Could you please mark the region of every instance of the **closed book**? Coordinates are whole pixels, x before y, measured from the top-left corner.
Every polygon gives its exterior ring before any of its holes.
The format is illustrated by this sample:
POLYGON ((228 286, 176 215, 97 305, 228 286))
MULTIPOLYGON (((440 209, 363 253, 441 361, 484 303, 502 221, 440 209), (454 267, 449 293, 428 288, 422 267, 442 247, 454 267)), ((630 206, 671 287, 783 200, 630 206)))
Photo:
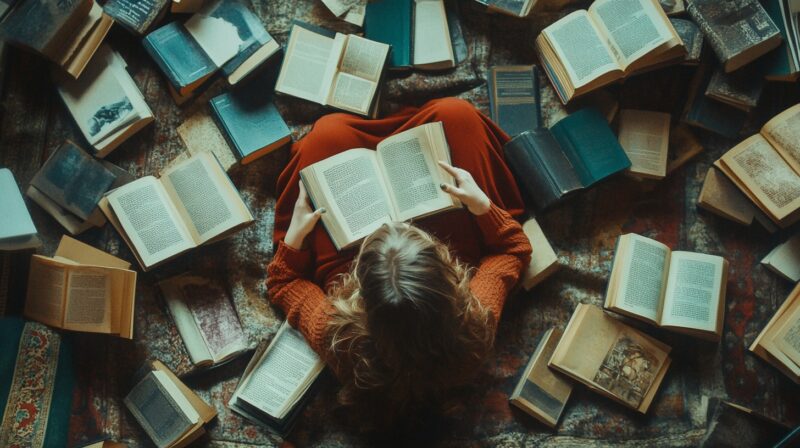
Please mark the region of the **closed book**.
POLYGON ((219 67, 211 59, 180 23, 172 22, 154 31, 146 36, 143 42, 144 48, 151 56, 164 74, 171 85, 179 94, 186 95, 192 92, 217 71, 219 67))
POLYGON ((688 65, 694 65, 699 64, 704 41, 703 35, 698 26, 690 20, 675 18, 670 18, 671 24, 683 42, 686 49, 686 53, 683 64, 688 65))
POLYGON ((715 68, 705 92, 705 96, 732 106, 745 111, 749 111, 757 105, 762 93, 764 86, 764 73, 759 64, 752 64, 732 73, 726 73, 719 67, 715 68))
POLYGON ((170 2, 170 0, 109 0, 103 7, 104 11, 113 18, 118 23, 128 30, 137 35, 141 36, 147 34, 156 22, 161 19, 166 11, 166 7, 170 2))
POLYGON ((525 131, 537 129, 541 126, 541 119, 539 93, 538 70, 536 66, 501 66, 491 68, 489 79, 490 116, 506 133, 513 137, 525 131))
POLYGON ((767 80, 795 82, 800 76, 800 43, 797 39, 796 30, 800 27, 795 16, 792 15, 787 0, 762 0, 762 5, 779 30, 783 39, 780 46, 763 57, 763 62, 767 80))
POLYGON ((712 70, 709 64, 702 64, 697 70, 691 83, 688 98, 683 113, 682 121, 692 126, 701 128, 728 138, 737 138, 747 118, 747 112, 708 97, 704 94, 711 79, 712 70))
POLYGON ((6 168, 0 168, 0 189, 3 193, 0 197, 0 235, 0 251, 20 250, 38 247, 41 243, 37 235, 37 231, 32 220, 18 186, 11 171, 6 168))
POLYGON ((412 24, 414 0, 376 0, 367 3, 364 22, 365 37, 371 40, 391 45, 391 50, 387 68, 391 70, 412 68, 412 24))
POLYGON ((251 82, 243 88, 228 92, 211 99, 210 103, 214 116, 222 129, 237 159, 244 165, 249 163, 291 141, 291 132, 272 101, 271 92, 260 84, 251 82))
POLYGON ((54 53, 71 35, 88 14, 94 3, 93 0, 23 0, 11 11, 6 19, 0 25, 0 39, 17 45, 22 46, 50 57, 59 56, 54 53))
POLYGON ((732 72, 769 52, 780 44, 782 38, 779 29, 757 0, 734 0, 730 1, 708 0, 690 0, 687 9, 693 20, 697 23, 726 72, 732 72))

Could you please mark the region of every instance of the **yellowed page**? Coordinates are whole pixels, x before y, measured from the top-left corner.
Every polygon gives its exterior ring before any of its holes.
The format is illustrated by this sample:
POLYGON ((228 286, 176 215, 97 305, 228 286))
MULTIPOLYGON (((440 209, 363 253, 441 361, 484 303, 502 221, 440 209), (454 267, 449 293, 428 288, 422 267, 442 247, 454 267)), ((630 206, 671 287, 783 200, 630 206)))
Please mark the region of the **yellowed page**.
POLYGON ((365 115, 369 113, 369 109, 378 87, 379 83, 346 73, 340 72, 335 76, 330 94, 327 103, 334 107, 359 114, 365 115))
POLYGON ((800 103, 781 113, 766 123, 760 132, 778 151, 795 172, 800 175, 800 103))
POLYGON ((619 138, 620 144, 631 162, 630 173, 662 178, 667 174, 668 151, 669 143, 670 115, 666 113, 626 109, 620 111, 619 138))
POLYGON ((793 362, 795 368, 800 367, 800 305, 786 315, 785 320, 781 327, 776 329, 777 331, 773 339, 773 343, 793 362))
POLYGON ((719 307, 724 306, 724 299, 720 299, 724 286, 721 281, 726 277, 724 271, 725 265, 723 257, 698 253, 679 251, 673 251, 671 258, 663 311, 660 324, 712 332, 716 332, 719 307))
POLYGON ((659 12, 660 6, 651 0, 596 0, 589 9, 589 13, 602 33, 610 37, 608 43, 612 52, 624 67, 671 40, 673 35, 664 19, 663 12, 659 12))
POLYGON ((63 324, 63 315, 66 281, 68 268, 60 263, 39 255, 32 255, 27 294, 24 312, 25 316, 43 323, 60 328, 63 324))
POLYGON ((69 270, 67 278, 67 291, 64 318, 64 327, 71 330, 104 333, 110 333, 112 328, 111 323, 112 311, 111 307, 112 291, 112 281, 110 273, 106 269, 91 267, 75 267, 69 270))
POLYGON ((293 25, 285 55, 275 89, 279 92, 325 105, 330 87, 329 67, 335 66, 340 54, 334 52, 334 39, 313 32, 297 25, 293 25))
POLYGON ((615 259, 615 269, 617 265, 616 260, 620 259, 617 293, 614 303, 615 307, 646 319, 654 323, 658 323, 658 317, 663 301, 664 293, 666 286, 667 271, 670 260, 670 249, 658 241, 635 234, 622 235, 615 259))

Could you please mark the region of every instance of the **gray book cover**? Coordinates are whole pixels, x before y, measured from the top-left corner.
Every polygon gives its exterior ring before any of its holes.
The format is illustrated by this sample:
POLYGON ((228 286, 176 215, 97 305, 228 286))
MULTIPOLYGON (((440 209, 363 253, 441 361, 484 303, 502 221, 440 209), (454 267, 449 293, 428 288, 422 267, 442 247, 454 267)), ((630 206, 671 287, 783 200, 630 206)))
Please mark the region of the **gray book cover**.
POLYGON ((677 18, 670 18, 671 24, 683 42, 687 52, 684 61, 687 63, 699 63, 702 51, 704 40, 703 34, 695 23, 689 20, 677 18))
POLYGON ((21 2, 11 11, 6 19, 0 25, 0 38, 12 43, 26 47, 45 55, 63 42, 61 42, 88 13, 92 5, 92 0, 26 0, 21 2))
POLYGON ((764 85, 764 76, 757 65, 750 65, 732 73, 726 73, 719 67, 716 68, 705 91, 706 96, 729 104, 743 110, 750 110, 756 106, 761 96, 764 85))

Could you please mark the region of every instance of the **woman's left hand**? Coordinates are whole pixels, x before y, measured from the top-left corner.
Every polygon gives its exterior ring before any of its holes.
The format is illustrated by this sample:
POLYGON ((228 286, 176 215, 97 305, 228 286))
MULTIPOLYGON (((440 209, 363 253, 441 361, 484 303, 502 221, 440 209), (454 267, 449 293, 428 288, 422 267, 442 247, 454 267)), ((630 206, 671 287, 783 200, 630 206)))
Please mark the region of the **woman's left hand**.
POLYGON ((298 198, 295 204, 291 221, 283 242, 290 247, 297 250, 301 248, 306 237, 313 229, 322 214, 326 212, 324 206, 314 211, 311 206, 306 190, 302 181, 299 181, 299 193, 298 198))

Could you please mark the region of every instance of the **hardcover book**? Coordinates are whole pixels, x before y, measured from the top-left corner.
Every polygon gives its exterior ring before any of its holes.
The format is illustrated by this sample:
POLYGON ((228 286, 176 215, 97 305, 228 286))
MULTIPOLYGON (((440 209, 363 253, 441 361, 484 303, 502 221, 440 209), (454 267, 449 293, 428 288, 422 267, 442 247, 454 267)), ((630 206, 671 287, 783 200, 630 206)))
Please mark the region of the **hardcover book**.
POLYGON ((419 126, 391 136, 380 142, 375 150, 360 148, 351 149, 304 168, 300 173, 301 179, 315 208, 325 207, 327 212, 321 216, 321 221, 338 250, 352 247, 385 223, 396 221, 405 221, 460 207, 460 202, 438 187, 443 182, 453 184, 453 178, 438 165, 437 161, 450 161, 450 153, 441 121, 419 126))
POLYGON ((259 158, 288 144, 292 139, 291 132, 272 101, 272 95, 270 90, 264 88, 262 84, 251 82, 239 89, 224 93, 209 100, 212 112, 224 133, 237 160, 243 165, 249 164, 259 158))
POLYGON ((172 0, 170 10, 174 13, 195 13, 199 11, 208 0, 172 0))
POLYGON ((31 260, 28 288, 24 313, 26 317, 60 329, 109 334, 127 339, 133 339, 136 274, 125 261, 64 235, 53 258, 34 254, 31 260))
POLYGON ((619 143, 632 163, 627 172, 636 177, 656 179, 663 179, 667 173, 670 125, 670 115, 667 113, 628 109, 620 110, 619 130, 619 143))
POLYGON ((103 7, 104 11, 113 18, 118 23, 133 33, 139 36, 143 36, 148 33, 155 24, 162 19, 171 0, 108 0, 103 7))
POLYGON ((627 325, 621 321, 605 313, 600 307, 580 303, 576 308, 547 366, 587 386, 589 389, 643 414, 647 412, 671 362, 669 346, 627 325))
POLYGON ((159 282, 158 284, 169 310, 193 363, 199 367, 209 367, 227 362, 244 353, 248 349, 246 337, 242 329, 239 318, 227 295, 219 285, 201 277, 184 274, 159 282))
POLYGON ((377 112, 379 89, 390 48, 388 45, 356 36, 332 32, 296 22, 291 29, 285 55, 275 89, 277 92, 304 99, 309 101, 366 116, 375 116, 377 112))
POLYGON ((670 16, 676 15, 685 12, 685 5, 684 0, 658 0, 667 15, 670 16))
POLYGON ((58 93, 87 141, 96 151, 94 155, 99 158, 103 158, 138 131, 154 121, 153 114, 136 84, 127 71, 127 65, 120 55, 104 44, 83 75, 77 80, 54 74, 57 83, 58 93))
POLYGON ((569 115, 548 129, 544 128, 525 132, 514 138, 505 145, 504 152, 510 168, 526 200, 538 209, 545 209, 559 202, 567 196, 592 185, 614 174, 630 167, 631 163, 605 119, 600 113, 593 109, 587 108, 569 115))
POLYGON ((497 12, 508 15, 518 17, 528 17, 532 12, 541 11, 559 11, 566 7, 568 4, 573 3, 573 0, 478 0, 482 3, 487 6, 489 11, 493 12, 497 12))
POLYGON ((510 136, 515 136, 525 131, 539 128, 542 124, 539 95, 539 87, 538 68, 534 66, 500 66, 492 67, 489 74, 488 87, 490 107, 490 117, 510 136))
POLYGON ((778 369, 796 383, 800 384, 800 283, 792 291, 748 349, 778 369))
POLYGON ((683 43, 657 0, 597 0, 586 10, 579 10, 569 14, 544 29, 536 39, 535 47, 545 70, 562 102, 566 104, 573 98, 640 71, 675 62, 683 62, 686 52, 683 43))
POLYGON ((760 133, 746 139, 724 154, 715 164, 729 177, 738 188, 780 227, 785 228, 800 219, 800 133, 800 103, 779 114, 770 120, 761 128, 760 133))
POLYGON ((309 390, 325 366, 324 362, 310 347, 301 333, 284 322, 268 346, 263 344, 252 357, 228 403, 229 408, 251 421, 261 424, 282 435, 287 434, 296 419, 304 401, 309 395, 309 390))
POLYGON ((99 205, 109 220, 128 244, 141 266, 145 271, 174 258, 200 245, 209 244, 224 238, 254 222, 252 215, 232 183, 212 153, 204 152, 193 156, 164 170, 160 177, 146 176, 107 193, 99 205))
POLYGON ((761 96, 764 86, 764 74, 762 68, 756 64, 754 64, 743 68, 733 73, 726 73, 720 68, 715 69, 710 80, 705 92, 705 96, 732 106, 745 111, 749 111, 756 107, 761 96))
POLYGON ((387 66, 388 70, 409 69, 413 66, 412 52, 414 0, 376 0, 367 2, 364 25, 365 37, 376 42, 388 44, 391 48, 387 66))
POLYGON ((232 149, 216 123, 210 112, 202 110, 193 114, 184 121, 177 129, 178 134, 191 156, 204 152, 210 152, 215 155, 223 169, 228 173, 234 166, 238 166, 238 161, 232 149))
POLYGON ((631 233, 619 237, 605 301, 605 308, 667 329, 718 342, 721 337, 724 318, 726 288, 728 273, 728 262, 723 257, 698 253, 672 250, 655 240, 631 233))
POLYGON ((727 1, 709 0, 688 0, 688 6, 687 11, 701 30, 723 67, 725 72, 732 72, 760 57, 781 44, 781 33, 770 17, 757 0, 731 0, 727 1))
POLYGON ((548 363, 562 335, 562 331, 557 328, 551 328, 544 333, 514 390, 509 398, 510 403, 527 413, 551 428, 555 428, 565 407, 573 388, 572 382, 548 368, 548 363))
POLYGON ((686 54, 683 63, 685 65, 696 65, 700 63, 701 54, 704 42, 704 37, 698 26, 690 20, 670 17, 670 22, 683 43, 686 50, 686 54))
POLYGON ((41 246, 37 231, 15 179, 11 171, 6 168, 0 168, 0 191, 4 191, 0 198, 0 210, 4 210, 0 215, 0 251, 12 251, 35 248, 41 246))
POLYGON ((125 405, 156 446, 160 448, 183 448, 205 433, 204 425, 216 417, 217 411, 206 403, 182 382, 159 360, 149 362, 136 375, 141 377, 124 399, 125 405))
POLYGON ((798 32, 800 25, 797 20, 797 15, 791 10, 791 0, 763 0, 761 4, 781 33, 782 41, 778 47, 763 57, 763 64, 767 80, 792 82, 797 80, 800 75, 800 36, 798 32))
POLYGON ((682 121, 692 126, 704 129, 730 139, 737 138, 748 116, 747 112, 711 98, 704 96, 713 74, 711 65, 707 63, 701 63, 694 75, 689 88, 689 95, 682 114, 682 121))
POLYGON ((795 283, 800 282, 800 234, 796 234, 784 242, 777 246, 766 255, 761 261, 764 266, 787 280, 795 283))

